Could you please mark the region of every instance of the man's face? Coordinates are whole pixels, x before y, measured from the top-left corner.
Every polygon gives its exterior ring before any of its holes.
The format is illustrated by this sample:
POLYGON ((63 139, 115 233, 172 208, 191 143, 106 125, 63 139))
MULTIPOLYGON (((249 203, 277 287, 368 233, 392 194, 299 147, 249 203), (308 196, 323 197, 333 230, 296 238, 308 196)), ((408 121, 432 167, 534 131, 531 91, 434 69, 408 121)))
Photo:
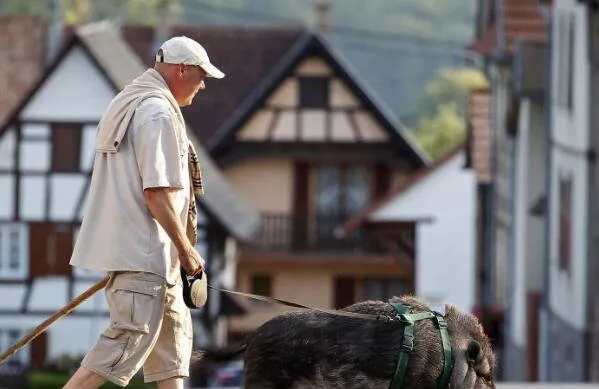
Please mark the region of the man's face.
POLYGON ((188 65, 179 65, 177 72, 177 85, 175 97, 180 106, 183 107, 190 105, 197 93, 201 90, 205 89, 205 84, 206 72, 198 66, 188 65))

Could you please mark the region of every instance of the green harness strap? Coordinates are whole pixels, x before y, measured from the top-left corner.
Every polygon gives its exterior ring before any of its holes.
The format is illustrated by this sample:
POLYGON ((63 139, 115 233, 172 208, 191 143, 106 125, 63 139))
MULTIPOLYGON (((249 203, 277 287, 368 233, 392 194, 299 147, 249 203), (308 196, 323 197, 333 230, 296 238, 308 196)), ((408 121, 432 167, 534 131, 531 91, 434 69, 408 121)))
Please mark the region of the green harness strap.
POLYGON ((447 387, 451 374, 452 369, 451 352, 451 346, 449 340, 449 335, 447 329, 447 324, 442 314, 430 311, 410 314, 408 307, 400 303, 391 303, 397 313, 396 318, 405 324, 402 345, 394 376, 390 384, 389 389, 401 389, 404 377, 407 370, 409 358, 414 345, 414 325, 416 321, 429 319, 433 319, 439 329, 441 337, 444 355, 444 365, 443 372, 439 380, 437 387, 439 389, 443 389, 447 387))

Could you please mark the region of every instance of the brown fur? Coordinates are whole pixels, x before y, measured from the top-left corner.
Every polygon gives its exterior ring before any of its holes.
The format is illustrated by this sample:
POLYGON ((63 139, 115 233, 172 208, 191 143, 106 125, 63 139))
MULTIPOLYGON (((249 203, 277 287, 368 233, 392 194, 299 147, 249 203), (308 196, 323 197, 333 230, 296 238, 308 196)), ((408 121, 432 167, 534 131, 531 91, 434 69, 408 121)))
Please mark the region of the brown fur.
MULTIPOLYGON (((225 360, 245 352, 245 389, 301 389, 315 388, 346 389, 387 389, 395 371, 403 333, 403 325, 398 322, 387 322, 345 317, 312 311, 301 311, 275 317, 248 335, 244 344, 230 352, 218 353, 203 352, 200 357, 200 362, 225 360)), ((453 306, 447 306, 445 314, 452 348, 453 369, 449 389, 486 389, 495 387, 493 380, 494 357, 489 341, 477 319, 472 315, 461 312, 453 306)), ((416 322, 414 349, 411 354, 403 388, 435 389, 443 368, 443 355, 440 333, 431 319, 416 322)), ((395 310, 388 302, 366 301, 344 308, 348 311, 395 317, 395 310)), ((411 307, 411 312, 420 312, 430 310, 425 303, 411 296, 405 296, 393 299, 411 307)))

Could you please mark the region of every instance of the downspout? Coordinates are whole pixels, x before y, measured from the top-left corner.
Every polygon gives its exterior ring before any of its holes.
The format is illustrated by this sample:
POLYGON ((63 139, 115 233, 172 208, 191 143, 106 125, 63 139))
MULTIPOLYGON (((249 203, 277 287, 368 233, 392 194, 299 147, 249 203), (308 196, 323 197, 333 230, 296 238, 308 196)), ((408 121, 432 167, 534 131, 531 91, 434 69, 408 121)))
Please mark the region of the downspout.
POLYGON ((593 371, 597 363, 593 359, 597 354, 593 350, 597 340, 597 332, 595 327, 596 309, 595 294, 597 290, 595 279, 598 268, 595 261, 597 257, 599 238, 596 224, 598 209, 596 202, 598 195, 597 187, 599 183, 597 179, 597 157, 596 152, 599 141, 596 129, 599 123, 597 114, 592 108, 598 99, 597 87, 599 78, 596 61, 598 51, 596 47, 598 43, 595 32, 599 17, 596 5, 587 4, 585 8, 587 19, 587 29, 586 33, 588 41, 586 47, 587 58, 589 67, 590 87, 587 103, 589 107, 589 121, 588 125, 589 135, 588 174, 587 203, 588 209, 587 232, 587 263, 586 318, 585 345, 584 356, 585 362, 584 377, 585 381, 597 381, 597 373, 593 371))
POLYGON ((552 155, 551 137, 552 125, 552 73, 553 65, 552 61, 553 45, 553 40, 552 17, 551 12, 544 6, 539 6, 542 16, 548 27, 547 62, 547 76, 545 94, 544 99, 545 103, 546 121, 546 128, 544 132, 545 138, 545 166, 547 166, 547 171, 545 177, 545 219, 544 228, 543 277, 544 281, 542 290, 540 319, 539 364, 539 380, 543 382, 550 381, 550 352, 551 348, 550 341, 550 320, 549 316, 550 308, 550 202, 552 155))
MULTIPOLYGON (((489 273, 488 277, 490 293, 489 308, 498 304, 498 299, 495 292, 497 287, 496 281, 497 273, 496 236, 495 231, 497 224, 495 217, 494 208, 497 203, 496 182, 498 167, 498 143, 497 139, 500 130, 497 115, 493 115, 492 132, 491 136, 492 140, 491 159, 490 164, 492 178, 488 184, 485 208, 488 213, 488 224, 485 249, 489 273)), ((498 105, 498 91, 502 81, 501 63, 503 59, 505 51, 505 43, 503 29, 502 0, 495 0, 494 2, 498 40, 498 44, 491 55, 491 63, 487 71, 490 82, 492 94, 492 111, 496 112, 498 105)))
MULTIPOLYGON (((498 139, 505 130, 505 126, 501 126, 505 118, 505 111, 501 111, 502 119, 498 119, 498 102, 504 110, 507 108, 505 92, 508 90, 502 86, 506 83, 505 74, 502 70, 506 56, 506 49, 504 15, 504 0, 495 0, 495 10, 497 27, 497 46, 494 52, 494 58, 495 66, 492 67, 494 99, 494 106, 495 118, 493 140, 492 178, 490 189, 491 194, 490 203, 490 242, 489 246, 491 262, 495 271, 493 280, 498 279, 497 262, 498 258, 497 251, 497 222, 495 209, 498 203, 498 192, 497 175, 499 170, 498 166, 500 161, 498 139)), ((501 294, 505 299, 501 305, 503 313, 503 326, 501 366, 502 379, 507 381, 506 372, 510 371, 507 364, 507 360, 509 356, 511 337, 511 313, 510 301, 511 295, 505 295, 502 290, 501 294)), ((505 262, 504 286, 508 288, 509 277, 513 272, 509 256, 511 243, 510 231, 507 231, 505 244, 507 244, 506 252, 508 256, 505 262)), ((492 292, 496 292, 497 285, 494 283, 492 292)), ((510 168, 510 180, 512 179, 512 172, 510 168)), ((509 191, 513 186, 510 181, 509 191)), ((494 297, 495 303, 497 303, 497 296, 494 297)), ((510 209, 510 217, 513 215, 510 209)))

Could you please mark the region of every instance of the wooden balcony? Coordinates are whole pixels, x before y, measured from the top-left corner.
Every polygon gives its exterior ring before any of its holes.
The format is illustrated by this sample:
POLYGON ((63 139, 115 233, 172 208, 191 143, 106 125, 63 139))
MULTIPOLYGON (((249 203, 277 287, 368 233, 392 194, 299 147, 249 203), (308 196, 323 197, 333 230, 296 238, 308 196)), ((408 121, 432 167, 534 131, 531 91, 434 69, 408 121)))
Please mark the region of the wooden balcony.
POLYGON ((308 217, 288 214, 261 214, 261 228, 257 236, 247 247, 255 250, 290 253, 313 252, 337 254, 350 254, 354 255, 373 254, 381 252, 375 244, 365 236, 361 230, 340 240, 335 235, 335 229, 348 220, 348 215, 313 215, 308 217))

